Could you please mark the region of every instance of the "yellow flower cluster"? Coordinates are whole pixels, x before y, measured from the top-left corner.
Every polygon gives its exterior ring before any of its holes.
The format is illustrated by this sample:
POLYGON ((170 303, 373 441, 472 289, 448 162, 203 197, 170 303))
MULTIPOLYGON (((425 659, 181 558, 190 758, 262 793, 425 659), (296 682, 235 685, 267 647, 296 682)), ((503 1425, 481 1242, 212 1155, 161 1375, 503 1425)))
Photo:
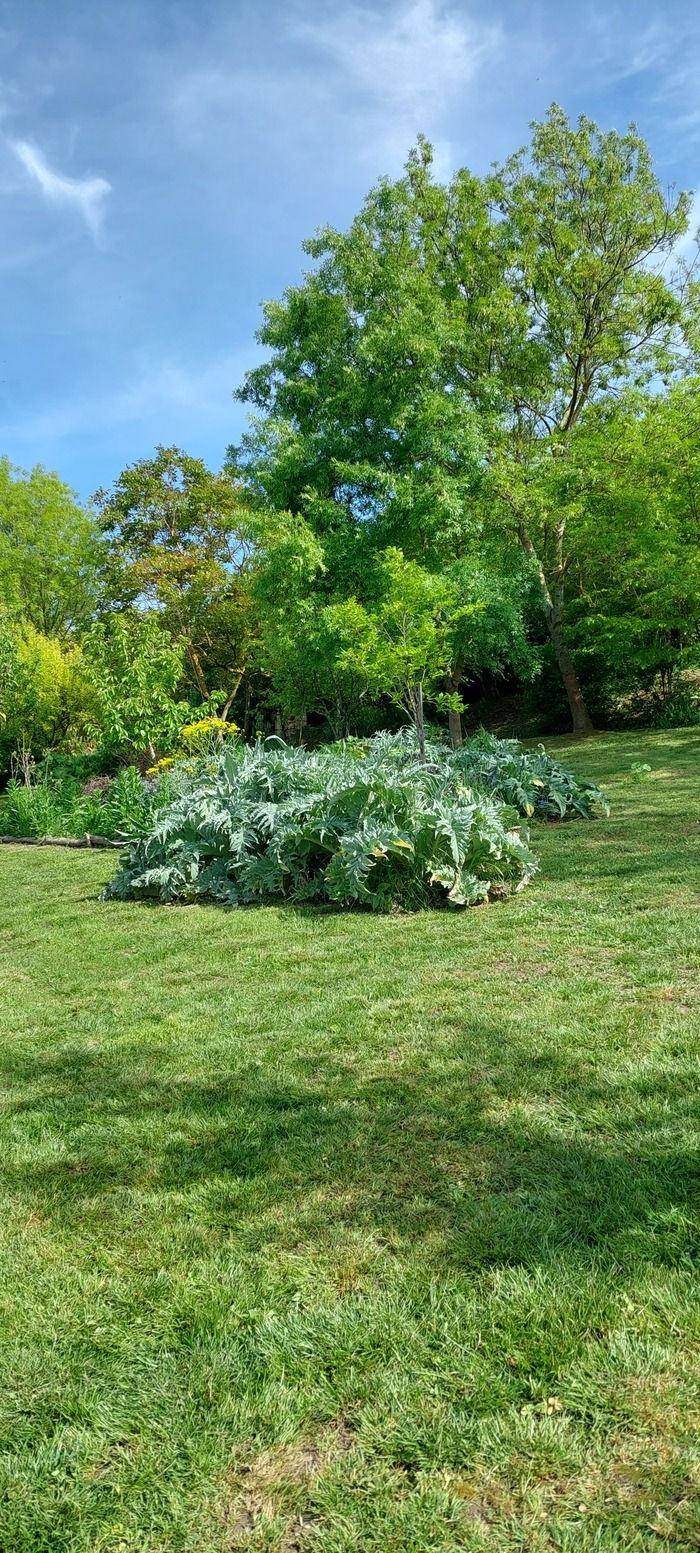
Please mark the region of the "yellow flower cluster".
POLYGON ((175 757, 164 757, 147 769, 145 775, 151 777, 160 775, 174 764, 175 757))
POLYGON ((217 717, 207 717, 185 725, 180 731, 181 742, 187 747, 195 747, 200 746, 212 739, 219 739, 232 736, 239 731, 238 725, 217 717))
POLYGON ((185 725, 179 730, 179 750, 175 755, 162 758, 146 770, 147 777, 156 777, 161 775, 179 760, 214 753, 216 748, 224 739, 233 737, 241 731, 236 723, 216 717, 206 717, 185 725))

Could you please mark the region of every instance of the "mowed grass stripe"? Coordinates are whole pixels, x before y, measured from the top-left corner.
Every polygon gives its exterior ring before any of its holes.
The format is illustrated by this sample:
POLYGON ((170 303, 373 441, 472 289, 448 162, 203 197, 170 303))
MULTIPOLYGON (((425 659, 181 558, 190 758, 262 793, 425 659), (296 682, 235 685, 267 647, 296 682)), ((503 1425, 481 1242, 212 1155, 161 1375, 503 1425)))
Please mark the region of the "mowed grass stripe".
POLYGON ((114 860, 98 855, 4 848, 0 862, 0 915, 3 1204, 0 1300, 3 1360, 0 1548, 8 1553, 220 1553, 229 1548, 347 1553, 351 1550, 638 1550, 700 1546, 697 1426, 700 1421, 697 1120, 699 1012, 700 738, 692 731, 552 742, 552 751, 610 791, 611 819, 535 829, 543 870, 523 896, 492 908, 391 917, 278 909, 152 908, 96 900, 114 860))

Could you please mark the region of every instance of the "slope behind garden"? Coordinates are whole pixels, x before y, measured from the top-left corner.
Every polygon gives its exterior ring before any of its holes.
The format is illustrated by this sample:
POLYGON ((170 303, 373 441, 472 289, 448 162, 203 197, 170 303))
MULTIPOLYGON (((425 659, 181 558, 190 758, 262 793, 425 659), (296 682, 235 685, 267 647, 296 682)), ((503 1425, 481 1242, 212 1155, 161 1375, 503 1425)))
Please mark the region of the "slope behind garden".
POLYGON ((15 1553, 217 1553, 237 1548, 333 1553, 471 1549, 658 1549, 699 1545, 697 1457, 691 1434, 700 1417, 695 1065, 699 1022, 700 736, 691 732, 551 742, 553 751, 609 789, 611 819, 536 830, 543 871, 522 896, 492 908, 385 917, 279 909, 154 908, 95 899, 114 862, 109 856, 3 847, 0 864, 3 1133, 2 1307, 4 1476, 0 1550, 15 1553))

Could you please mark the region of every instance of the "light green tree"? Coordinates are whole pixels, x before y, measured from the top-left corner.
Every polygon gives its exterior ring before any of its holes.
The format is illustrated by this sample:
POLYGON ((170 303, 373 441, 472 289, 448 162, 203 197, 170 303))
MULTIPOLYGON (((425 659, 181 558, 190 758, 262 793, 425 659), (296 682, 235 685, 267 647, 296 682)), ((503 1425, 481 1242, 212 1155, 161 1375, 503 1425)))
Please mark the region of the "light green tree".
POLYGON ((415 729, 422 757, 425 753, 425 702, 428 698, 459 713, 462 705, 458 695, 442 688, 453 664, 456 628, 474 608, 460 604, 456 587, 447 578, 429 573, 414 561, 406 560, 397 548, 388 548, 381 559, 378 598, 368 607, 354 598, 326 608, 325 615, 341 643, 337 667, 364 682, 369 692, 389 699, 406 713, 415 729))
POLYGON ((100 596, 100 572, 101 550, 95 514, 81 507, 75 494, 55 475, 38 466, 29 473, 15 468, 6 457, 0 460, 0 603, 11 616, 23 618, 44 636, 64 640, 85 628, 92 618, 100 596))
POLYGON ((191 716, 191 706, 176 694, 182 674, 184 645, 171 643, 155 618, 131 612, 114 615, 94 626, 85 640, 86 669, 95 697, 93 737, 105 750, 137 756, 147 753, 152 761, 175 744, 180 729, 191 716))
POLYGON ((80 646, 41 634, 28 620, 18 621, 0 613, 0 773, 7 773, 14 757, 27 756, 36 762, 51 748, 67 748, 84 738, 92 709, 92 695, 80 646))

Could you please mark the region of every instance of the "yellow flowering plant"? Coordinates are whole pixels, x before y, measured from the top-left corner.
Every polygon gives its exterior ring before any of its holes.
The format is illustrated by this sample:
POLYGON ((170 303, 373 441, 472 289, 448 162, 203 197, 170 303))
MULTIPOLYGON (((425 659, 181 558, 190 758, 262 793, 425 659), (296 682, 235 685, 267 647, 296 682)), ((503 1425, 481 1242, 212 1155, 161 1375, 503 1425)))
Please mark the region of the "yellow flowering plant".
POLYGON ((164 757, 151 766, 146 769, 145 775, 148 777, 158 777, 164 774, 175 762, 175 756, 164 757))
POLYGON ((212 753, 223 741, 235 737, 240 731, 237 724, 215 716, 209 716, 184 725, 181 729, 179 737, 184 751, 188 756, 212 753))

